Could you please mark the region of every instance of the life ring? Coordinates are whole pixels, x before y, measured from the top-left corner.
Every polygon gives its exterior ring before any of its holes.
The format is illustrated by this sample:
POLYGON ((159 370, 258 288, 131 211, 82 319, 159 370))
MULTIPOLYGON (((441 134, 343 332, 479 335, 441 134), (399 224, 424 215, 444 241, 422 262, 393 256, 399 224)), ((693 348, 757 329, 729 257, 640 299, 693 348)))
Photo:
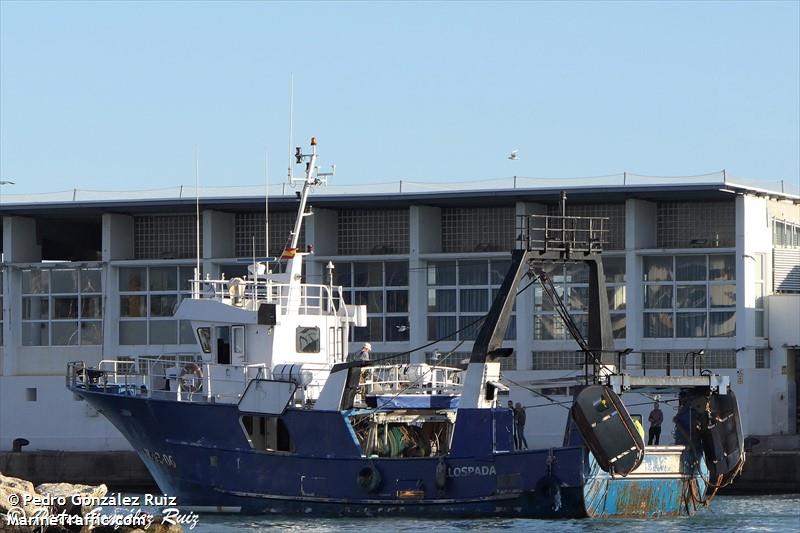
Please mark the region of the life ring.
POLYGON ((179 376, 179 385, 182 392, 194 393, 202 390, 203 380, 203 373, 201 368, 198 364, 190 362, 184 365, 179 376))
POLYGON ((358 471, 357 477, 357 483, 360 488, 369 493, 375 492, 379 487, 381 483, 381 477, 380 472, 372 463, 358 471))

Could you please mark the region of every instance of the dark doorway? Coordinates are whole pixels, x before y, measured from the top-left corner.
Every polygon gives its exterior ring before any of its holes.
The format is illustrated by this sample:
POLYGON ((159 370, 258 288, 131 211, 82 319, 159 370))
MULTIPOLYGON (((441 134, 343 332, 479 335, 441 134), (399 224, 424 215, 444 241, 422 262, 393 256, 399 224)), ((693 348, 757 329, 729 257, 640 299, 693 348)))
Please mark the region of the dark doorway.
POLYGON ((230 326, 225 326, 223 327, 216 327, 217 364, 231 364, 230 339, 230 326))

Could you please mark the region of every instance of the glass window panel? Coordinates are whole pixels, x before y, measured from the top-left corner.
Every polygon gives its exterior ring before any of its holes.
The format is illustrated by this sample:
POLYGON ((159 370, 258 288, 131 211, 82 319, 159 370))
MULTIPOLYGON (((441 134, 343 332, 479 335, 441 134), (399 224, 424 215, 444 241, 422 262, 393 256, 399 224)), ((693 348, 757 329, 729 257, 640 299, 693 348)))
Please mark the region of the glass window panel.
POLYGON ((654 337, 673 338, 673 313, 644 313, 644 337, 654 337))
MULTIPOLYGON (((53 319, 78 319, 78 298, 77 297, 53 297, 52 300, 53 309, 52 316, 53 319)), ((55 327, 53 331, 55 335, 55 327)))
POLYGON ((457 324, 455 316, 429 316, 427 321, 428 329, 428 340, 435 340, 439 339, 454 340, 454 334, 457 329, 456 324, 457 324))
POLYGON ((409 336, 408 317, 386 317, 386 341, 409 341, 409 336))
POLYGON ((554 315, 536 315, 534 322, 534 334, 536 339, 541 340, 547 340, 562 339, 564 336, 564 328, 563 323, 559 317, 554 315))
POLYGON ((101 296, 81 296, 81 318, 102 318, 101 296))
POLYGON ((603 257, 602 259, 605 277, 607 283, 622 283, 625 281, 626 263, 625 257, 603 257))
POLYGON ((22 290, 23 294, 45 294, 49 292, 49 272, 46 270, 22 270, 22 290))
POLYGON ((735 312, 711 312, 709 315, 709 332, 711 337, 731 337, 735 335, 735 312))
POLYGON ((676 279, 680 281, 704 281, 707 279, 706 262, 706 256, 702 255, 696 255, 692 256, 677 256, 675 259, 676 279))
MULTIPOLYGON (((197 329, 197 335, 199 342, 201 348, 204 353, 211 353, 211 327, 202 327, 197 329)), ((181 321, 182 335, 184 324, 188 321, 181 321)), ((189 342, 183 342, 182 338, 182 344, 189 344, 189 342)))
POLYGON ((583 311, 588 309, 589 301, 589 287, 569 287, 569 295, 568 304, 570 310, 578 310, 583 311))
POLYGON ((120 317, 147 317, 146 303, 148 298, 144 295, 138 295, 134 296, 120 296, 120 317))
POLYGON ((676 302, 678 308, 706 308, 706 285, 695 285, 681 286, 679 285, 676 290, 677 291, 676 302))
POLYGON ((765 330, 764 323, 765 311, 757 309, 755 313, 755 337, 765 337, 765 330))
POLYGON ((49 345, 49 326, 47 322, 26 322, 21 324, 22 330, 22 346, 45 346, 49 345))
POLYGON ((177 321, 171 320, 151 320, 149 323, 149 344, 152 345, 173 344, 177 344, 177 332, 178 326, 177 321))
POLYGON ((542 265, 538 265, 546 274, 557 286, 565 282, 565 264, 558 264, 546 263, 542 265))
POLYGON ((709 285, 710 301, 710 307, 714 308, 721 307, 735 307, 736 303, 736 285, 732 284, 722 284, 718 285, 709 285))
POLYGON ((383 285, 383 274, 382 270, 383 264, 380 262, 369 262, 365 263, 353 263, 354 273, 354 287, 377 287, 383 285))
POLYGON ((22 297, 22 320, 41 319, 49 319, 49 298, 45 297, 22 297))
POLYGON ((459 340, 475 340, 478 331, 483 323, 479 320, 483 317, 479 315, 459 315, 458 320, 459 329, 466 328, 459 332, 459 340))
MULTIPOLYGON (((555 309, 552 301, 540 286, 536 286, 534 291, 535 309, 538 311, 552 311, 555 309)), ((563 293, 563 287, 556 286, 556 291, 559 297, 562 297, 563 293)))
POLYGON ((621 286, 607 287, 607 297, 610 310, 621 310, 626 308, 626 287, 622 284, 621 286))
POLYGON ((509 269, 510 269, 511 263, 509 260, 492 260, 490 264, 490 284, 495 285, 500 285, 503 281, 509 269))
MULTIPOLYGON (((493 288, 491 291, 490 307, 496 299, 498 294, 499 294, 500 290, 499 288, 493 288)), ((516 303, 516 297, 513 302, 512 311, 515 312, 517 308, 516 303)))
POLYGON ((383 342, 383 319, 378 317, 376 318, 367 318, 368 323, 366 327, 354 328, 354 340, 358 342, 383 342))
POLYGON ((460 312, 483 312, 488 311, 488 289, 460 289, 460 312))
POLYGON ((399 312, 408 312, 408 290, 386 290, 386 312, 392 313, 399 312))
POLYGON ((80 326, 80 345, 98 345, 102 344, 102 321, 81 321, 80 326))
POLYGON ((456 267, 455 262, 446 261, 448 262, 435 262, 429 263, 427 271, 428 275, 428 285, 456 285, 456 267))
MULTIPOLYGON (((221 275, 227 279, 231 279, 235 277, 246 278, 248 274, 247 265, 241 264, 235 264, 233 265, 221 265, 220 268, 221 275)), ((276 270, 276 265, 274 262, 272 266, 274 273, 276 270)), ((278 265, 278 270, 280 270, 280 265, 278 265)))
POLYGON ((386 286, 408 286, 408 262, 385 262, 385 268, 386 286))
POLYGON ((668 309, 673 307, 672 299, 673 291, 673 285, 647 285, 645 288, 645 308, 668 309))
POLYGON ((458 265, 458 270, 459 274, 458 281, 459 285, 486 285, 488 277, 487 261, 483 260, 477 261, 460 261, 458 265))
POLYGON ((354 293, 355 299, 355 303, 358 305, 367 305, 367 309, 368 313, 383 313, 383 295, 382 291, 357 291, 354 293))
POLYGON ((102 269, 82 269, 80 272, 81 293, 102 293, 102 269))
POLYGON ((123 292, 141 292, 146 291, 146 268, 142 267, 125 267, 119 269, 119 290, 123 292))
POLYGON ((352 274, 351 270, 352 266, 351 263, 334 263, 334 275, 336 284, 344 287, 348 287, 352 286, 352 274))
MULTIPOLYGON (((582 314, 573 314, 573 319, 579 331, 584 338, 588 338, 588 314, 580 313, 582 314)), ((565 326, 564 329, 564 338, 572 338, 565 326)))
POLYGON ((147 321, 119 321, 119 345, 147 345, 147 321))
POLYGON ((73 269, 52 269, 50 277, 50 287, 51 293, 77 293, 77 276, 78 278, 77 270, 73 269))
POLYGON ((735 280, 735 255, 711 255, 709 258, 709 278, 712 281, 727 280, 735 280))
POLYGON ((504 337, 504 340, 516 340, 516 316, 512 316, 510 319, 508 324, 508 328, 504 337))
POLYGON ((169 317, 173 316, 177 305, 177 295, 150 295, 150 317, 169 317))
POLYGON ((177 269, 174 267, 151 267, 149 270, 149 287, 151 291, 173 291, 177 290, 177 269))
POLYGON ((626 336, 626 314, 612 314, 611 316, 613 337, 616 339, 624 339, 626 336))
MULTIPOLYGON (((318 327, 306 327, 300 326, 296 328, 296 351, 299 353, 320 353, 320 331, 318 327)), ((243 353, 243 343, 242 341, 241 349, 237 351, 237 347, 234 342, 234 352, 243 353)))
POLYGON ((643 258, 643 277, 644 281, 673 281, 673 260, 672 256, 647 256, 643 258))
POLYGON ((78 329, 78 322, 51 322, 52 345, 57 346, 78 345, 79 338, 78 329))
POLYGON ((676 337, 680 337, 684 338, 688 337, 693 338, 702 337, 706 337, 706 311, 702 312, 676 313, 676 337))
POLYGON ((435 312, 457 312, 456 301, 456 289, 428 289, 428 311, 435 312))
POLYGON ((588 265, 582 262, 577 263, 566 263, 566 279, 567 283, 589 283, 589 269, 588 265))
POLYGON ((191 281, 194 277, 194 267, 185 266, 181 266, 179 269, 179 289, 182 291, 192 291, 191 281))

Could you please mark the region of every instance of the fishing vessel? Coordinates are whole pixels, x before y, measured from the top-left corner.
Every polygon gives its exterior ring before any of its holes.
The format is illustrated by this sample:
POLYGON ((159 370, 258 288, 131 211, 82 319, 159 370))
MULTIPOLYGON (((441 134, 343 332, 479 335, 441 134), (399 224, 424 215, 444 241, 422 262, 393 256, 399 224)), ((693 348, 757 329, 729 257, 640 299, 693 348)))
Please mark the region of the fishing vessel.
POLYGON ((193 297, 182 300, 175 317, 191 322, 199 354, 174 354, 102 361, 96 369, 77 361, 68 364, 67 387, 105 416, 133 446, 164 493, 176 497, 182 509, 212 512, 307 514, 350 516, 404 515, 415 516, 570 518, 577 517, 691 515, 740 472, 745 459, 738 407, 727 377, 696 369, 681 376, 645 376, 623 372, 613 345, 601 256, 607 219, 565 216, 563 193, 561 216, 519 216, 517 248, 510 252, 511 265, 487 315, 482 318, 469 360, 395 365, 379 359, 363 360, 349 356, 350 329, 367 325, 366 306, 347 304, 329 263, 327 284, 309 284, 303 280, 303 257, 312 250, 298 250, 298 239, 312 189, 325 184, 330 175, 317 170, 317 142, 313 137, 308 154, 297 148, 296 162, 305 166, 295 223, 281 258, 254 258, 246 278, 204 279, 198 265, 191 283, 193 297), (539 282, 585 356, 583 377, 566 419, 563 446, 529 450, 516 447, 514 413, 499 401, 508 387, 501 372, 501 359, 511 354, 502 345, 517 293, 539 282), (623 400, 628 393, 659 394, 670 390, 679 395, 675 445, 647 447, 623 400), (580 261, 589 267, 588 337, 584 338, 547 275, 548 264, 580 261))

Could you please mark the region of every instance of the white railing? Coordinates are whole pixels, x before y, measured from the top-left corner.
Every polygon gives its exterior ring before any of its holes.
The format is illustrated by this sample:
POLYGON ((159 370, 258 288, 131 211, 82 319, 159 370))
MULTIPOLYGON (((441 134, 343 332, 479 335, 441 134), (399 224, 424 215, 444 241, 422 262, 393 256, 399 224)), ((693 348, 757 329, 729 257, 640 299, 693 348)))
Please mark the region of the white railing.
POLYGON ((369 395, 402 394, 449 394, 456 395, 461 393, 462 387, 461 378, 462 370, 457 368, 433 366, 425 364, 400 364, 392 365, 369 367, 364 368, 362 386, 364 394, 369 395))
POLYGON ((270 371, 265 363, 237 365, 221 365, 206 363, 196 354, 167 354, 159 356, 142 356, 135 361, 127 360, 102 360, 96 369, 87 368, 83 362, 72 362, 68 364, 67 382, 71 386, 81 386, 95 388, 111 393, 179 401, 214 403, 237 403, 251 380, 270 377, 270 371))
POLYGON ((235 278, 230 279, 202 280, 190 280, 194 298, 219 300, 236 307, 256 311, 261 303, 273 303, 277 305, 278 313, 298 312, 302 314, 319 315, 333 313, 344 316, 346 309, 341 286, 332 286, 317 284, 299 284, 275 283, 270 281, 235 278))

